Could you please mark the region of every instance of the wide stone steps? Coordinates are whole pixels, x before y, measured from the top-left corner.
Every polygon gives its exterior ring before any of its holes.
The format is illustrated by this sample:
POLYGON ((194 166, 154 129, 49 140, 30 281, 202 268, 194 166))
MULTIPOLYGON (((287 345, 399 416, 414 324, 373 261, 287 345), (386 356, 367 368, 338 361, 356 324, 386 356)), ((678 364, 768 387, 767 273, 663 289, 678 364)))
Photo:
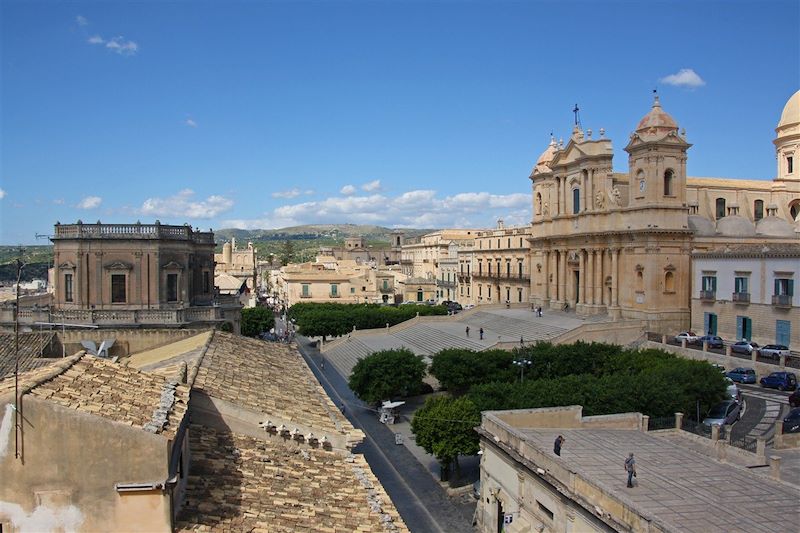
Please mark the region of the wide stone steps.
POLYGON ((428 355, 432 355, 446 348, 462 348, 477 351, 485 350, 486 346, 472 340, 421 324, 415 324, 414 326, 400 331, 393 335, 410 345, 419 348, 419 351, 428 355))
POLYGON ((551 339, 570 329, 545 322, 532 322, 485 312, 478 312, 468 316, 461 321, 469 326, 476 334, 482 326, 486 335, 497 334, 517 339, 521 337, 527 342, 551 339))
POLYGON ((325 353, 325 358, 328 364, 332 364, 342 377, 349 378, 353 368, 359 360, 370 355, 375 351, 358 339, 353 338, 325 353))

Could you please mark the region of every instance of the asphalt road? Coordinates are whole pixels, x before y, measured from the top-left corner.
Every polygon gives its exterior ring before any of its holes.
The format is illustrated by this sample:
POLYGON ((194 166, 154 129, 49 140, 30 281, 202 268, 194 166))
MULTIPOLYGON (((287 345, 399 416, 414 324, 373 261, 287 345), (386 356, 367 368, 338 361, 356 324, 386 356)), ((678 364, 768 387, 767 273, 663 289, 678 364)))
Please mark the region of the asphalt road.
POLYGON ((345 379, 330 365, 322 365, 321 355, 315 347, 310 346, 306 338, 297 336, 297 343, 303 357, 325 390, 337 405, 345 405, 345 414, 353 426, 364 431, 366 439, 354 450, 363 454, 395 505, 409 529, 413 532, 461 533, 472 529, 472 519, 476 504, 473 499, 467 503, 458 499, 451 499, 429 473, 404 446, 396 444, 394 434, 388 427, 378 421, 377 413, 366 406, 350 390, 345 379))

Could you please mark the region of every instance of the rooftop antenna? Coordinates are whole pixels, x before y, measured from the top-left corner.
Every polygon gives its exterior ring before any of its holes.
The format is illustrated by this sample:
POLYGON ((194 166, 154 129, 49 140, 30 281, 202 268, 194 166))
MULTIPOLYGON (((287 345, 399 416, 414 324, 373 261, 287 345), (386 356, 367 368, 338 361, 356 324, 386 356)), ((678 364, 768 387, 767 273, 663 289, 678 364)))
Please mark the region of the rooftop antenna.
POLYGON ((574 125, 578 127, 580 129, 582 129, 582 126, 579 113, 579 108, 577 102, 573 110, 574 116, 574 125))

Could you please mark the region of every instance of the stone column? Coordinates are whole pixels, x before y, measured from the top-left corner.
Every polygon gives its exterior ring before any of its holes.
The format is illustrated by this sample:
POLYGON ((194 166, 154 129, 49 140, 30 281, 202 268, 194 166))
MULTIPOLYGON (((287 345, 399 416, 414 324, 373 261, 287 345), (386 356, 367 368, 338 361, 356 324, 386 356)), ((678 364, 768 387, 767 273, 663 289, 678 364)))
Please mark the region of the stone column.
POLYGON ((578 293, 576 301, 576 304, 580 305, 585 303, 586 285, 586 269, 585 252, 582 248, 578 251, 579 257, 579 276, 578 293))
POLYGON ((601 305, 606 305, 605 299, 603 267, 604 251, 605 250, 601 249, 597 251, 598 258, 597 265, 596 302, 601 305))
POLYGON ((567 298, 567 286, 566 282, 567 270, 567 264, 568 250, 562 250, 561 255, 559 278, 559 301, 565 302, 567 298))
POLYGON ((618 307, 618 292, 619 286, 618 271, 619 249, 614 249, 611 251, 612 257, 611 273, 612 279, 612 300, 611 305, 614 307, 618 307))
POLYGON ((564 215, 568 213, 567 206, 567 200, 566 181, 568 177, 564 176, 560 179, 562 180, 561 189, 561 194, 559 214, 564 215))
POLYGON ((679 431, 682 427, 682 423, 684 415, 684 414, 680 412, 676 412, 675 415, 675 429, 679 431))
POLYGON ((543 271, 544 279, 543 290, 544 292, 542 296, 544 301, 549 300, 550 295, 549 274, 550 268, 549 270, 550 252, 548 251, 544 251, 543 256, 543 271))
POLYGON ((587 303, 593 305, 597 304, 596 297, 596 288, 597 284, 596 267, 596 250, 591 250, 588 257, 589 263, 588 280, 591 284, 587 284, 587 303))

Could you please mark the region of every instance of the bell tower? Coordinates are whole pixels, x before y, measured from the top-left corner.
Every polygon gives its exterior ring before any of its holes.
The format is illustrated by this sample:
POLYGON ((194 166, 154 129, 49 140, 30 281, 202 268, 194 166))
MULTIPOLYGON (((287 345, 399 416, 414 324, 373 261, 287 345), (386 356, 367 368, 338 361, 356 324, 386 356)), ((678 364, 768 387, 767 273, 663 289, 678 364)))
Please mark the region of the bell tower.
POLYGON ((651 109, 640 121, 635 131, 631 134, 629 144, 624 148, 629 154, 629 207, 686 207, 686 152, 691 145, 685 139, 685 132, 679 132, 677 124, 671 116, 662 109, 658 95, 654 93, 654 101, 651 109))

